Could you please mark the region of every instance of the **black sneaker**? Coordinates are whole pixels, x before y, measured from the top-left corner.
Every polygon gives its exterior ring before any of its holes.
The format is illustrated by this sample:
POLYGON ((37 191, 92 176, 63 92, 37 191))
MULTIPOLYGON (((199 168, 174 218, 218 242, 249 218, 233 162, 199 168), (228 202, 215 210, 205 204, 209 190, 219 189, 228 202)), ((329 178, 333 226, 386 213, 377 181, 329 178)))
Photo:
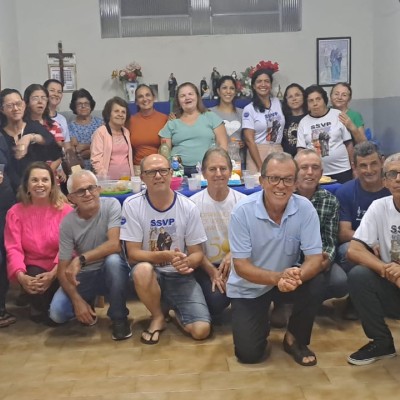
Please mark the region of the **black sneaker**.
POLYGON ((131 326, 130 323, 127 318, 126 319, 118 320, 114 320, 112 324, 112 339, 115 340, 123 340, 128 338, 132 336, 131 326))
POLYGON ((362 347, 356 352, 350 355, 347 359, 348 363, 355 365, 367 365, 381 359, 394 357, 396 356, 396 352, 393 344, 387 347, 383 347, 378 345, 373 341, 369 342, 369 343, 362 347))

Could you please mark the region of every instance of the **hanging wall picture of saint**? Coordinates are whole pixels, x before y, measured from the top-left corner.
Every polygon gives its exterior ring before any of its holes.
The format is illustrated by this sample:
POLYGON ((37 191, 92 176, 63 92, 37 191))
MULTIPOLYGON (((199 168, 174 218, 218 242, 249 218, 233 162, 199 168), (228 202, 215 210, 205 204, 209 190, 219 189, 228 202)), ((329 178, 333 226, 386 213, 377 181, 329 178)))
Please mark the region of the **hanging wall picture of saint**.
POLYGON ((331 38, 317 38, 317 83, 322 86, 334 86, 336 83, 341 82, 351 83, 351 37, 335 37, 331 38))

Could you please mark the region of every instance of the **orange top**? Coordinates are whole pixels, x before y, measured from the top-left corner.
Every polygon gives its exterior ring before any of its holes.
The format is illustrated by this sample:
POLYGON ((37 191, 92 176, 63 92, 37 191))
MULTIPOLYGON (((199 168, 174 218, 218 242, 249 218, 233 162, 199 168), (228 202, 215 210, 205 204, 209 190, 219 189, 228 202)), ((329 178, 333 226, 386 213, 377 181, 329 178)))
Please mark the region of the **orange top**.
POLYGON ((148 116, 144 116, 139 112, 130 118, 129 125, 130 137, 133 150, 133 165, 139 165, 142 159, 148 155, 157 153, 161 142, 158 133, 164 126, 168 120, 168 116, 155 110, 153 113, 148 116))

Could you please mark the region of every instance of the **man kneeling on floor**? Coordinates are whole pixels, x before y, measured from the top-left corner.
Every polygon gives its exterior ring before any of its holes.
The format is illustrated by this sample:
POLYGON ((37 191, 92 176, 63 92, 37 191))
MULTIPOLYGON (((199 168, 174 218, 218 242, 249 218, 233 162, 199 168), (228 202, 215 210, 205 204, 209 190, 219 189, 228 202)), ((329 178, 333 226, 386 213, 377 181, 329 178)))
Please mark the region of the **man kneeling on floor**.
POLYGON ((197 207, 190 199, 170 189, 172 173, 168 160, 157 154, 144 158, 141 163, 141 177, 147 188, 146 192, 139 193, 127 199, 124 203, 120 238, 125 241, 129 261, 133 266, 132 272, 135 289, 139 298, 151 313, 152 318, 149 328, 142 333, 141 341, 145 344, 157 344, 161 333, 165 328, 165 320, 161 305, 174 310, 178 323, 195 339, 200 340, 209 337, 211 319, 202 290, 192 273, 201 263, 203 256, 201 244, 207 240, 197 207), (157 240, 157 246, 151 245, 156 231, 162 240, 157 240), (169 245, 167 249, 161 243, 168 239, 169 245))
POLYGON ((232 325, 235 353, 239 361, 245 363, 255 363, 263 361, 267 356, 267 339, 270 328, 268 312, 271 301, 289 302, 293 304, 293 310, 289 320, 283 343, 284 350, 292 356, 297 363, 304 366, 311 366, 317 363, 316 355, 308 348, 315 316, 322 302, 324 293, 324 278, 320 272, 322 268, 322 248, 319 219, 316 210, 308 199, 293 193, 297 177, 298 168, 296 163, 288 153, 272 153, 263 161, 260 180, 263 190, 249 196, 234 207, 229 226, 229 238, 233 264, 227 285, 228 295, 231 299, 232 311, 232 325), (304 261, 299 267, 294 266, 299 259, 301 250, 304 255, 304 261))
POLYGON ((384 358, 394 357, 396 353, 392 335, 385 321, 385 317, 400 319, 400 152, 387 158, 383 165, 384 179, 384 184, 393 195, 373 201, 364 215, 351 241, 347 254, 348 259, 357 265, 350 270, 348 277, 349 292, 360 318, 365 334, 371 341, 348 357, 348 362, 355 365, 365 365, 384 358), (379 257, 375 255, 373 248, 379 244, 379 257))
POLYGON ((119 239, 121 219, 121 206, 115 198, 100 198, 100 188, 95 175, 91 171, 84 170, 72 174, 68 180, 69 200, 77 207, 63 221, 60 228, 60 236, 58 278, 61 286, 54 296, 50 306, 50 318, 57 323, 64 323, 75 317, 82 323, 86 325, 94 325, 97 319, 94 307, 96 295, 107 295, 110 305, 108 311, 108 315, 112 321, 112 339, 117 340, 123 340, 132 336, 130 325, 127 317, 129 312, 126 306, 130 268, 126 261, 119 255, 121 248, 119 239))

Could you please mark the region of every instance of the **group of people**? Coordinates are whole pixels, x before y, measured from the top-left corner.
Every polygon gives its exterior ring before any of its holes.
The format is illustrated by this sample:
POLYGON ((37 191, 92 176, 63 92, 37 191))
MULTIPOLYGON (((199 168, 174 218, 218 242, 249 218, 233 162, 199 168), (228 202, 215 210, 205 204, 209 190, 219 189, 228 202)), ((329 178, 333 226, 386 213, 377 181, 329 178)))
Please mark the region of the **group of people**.
POLYGON ((237 359, 244 363, 257 363, 269 356, 268 338, 273 314, 285 303, 293 304, 291 315, 285 323, 284 349, 299 365, 310 366, 317 364, 317 357, 309 348, 314 320, 324 300, 349 295, 348 306, 353 318, 359 318, 370 343, 348 357, 348 362, 359 366, 395 354, 393 339, 384 320, 384 316, 399 317, 400 309, 397 305, 400 283, 400 238, 398 210, 400 206, 400 154, 393 155, 384 160, 375 144, 365 140, 362 116, 348 107, 352 94, 349 84, 339 83, 331 91, 332 108, 328 108, 328 96, 322 87, 313 85, 304 90, 299 84, 292 84, 286 89, 282 105, 271 93, 273 78, 271 71, 259 69, 252 76, 253 99, 243 110, 235 108, 236 82, 232 76, 222 76, 214 86, 219 98, 218 105, 209 110, 204 107, 197 87, 188 81, 176 88, 174 113, 168 117, 154 110, 154 94, 148 85, 139 85, 135 94, 138 112, 130 118, 128 103, 117 96, 107 101, 100 119, 91 116, 96 103, 87 90, 81 89, 73 93, 70 106, 76 117, 69 125, 56 110, 62 96, 62 85, 54 80, 29 86, 22 97, 16 89, 4 89, 0 94, 0 163, 6 167, 0 177, 0 328, 16 323, 15 317, 6 310, 5 297, 9 279, 17 281, 29 296, 30 317, 34 322, 57 326, 74 318, 86 325, 96 324, 95 297, 107 294, 113 340, 128 339, 132 334, 126 303, 130 286, 150 312, 152 321, 140 337, 143 344, 159 343, 170 309, 183 330, 198 341, 209 336, 214 318, 231 305, 233 338, 237 359), (198 163, 209 186, 189 199, 170 188, 172 173, 169 160, 157 153, 162 137, 173 155, 181 156, 186 176, 198 172, 198 163), (228 187, 233 165, 227 150, 232 137, 238 141, 247 170, 260 173, 261 191, 247 197, 228 187), (128 198, 121 207, 117 199, 100 197, 99 179, 129 177, 138 174, 146 186, 145 190, 128 198), (68 176, 57 173, 63 157, 70 150, 83 158, 85 168, 68 176), (323 173, 343 184, 334 196, 318 185, 323 173), (57 180, 66 182, 63 195, 57 180))

